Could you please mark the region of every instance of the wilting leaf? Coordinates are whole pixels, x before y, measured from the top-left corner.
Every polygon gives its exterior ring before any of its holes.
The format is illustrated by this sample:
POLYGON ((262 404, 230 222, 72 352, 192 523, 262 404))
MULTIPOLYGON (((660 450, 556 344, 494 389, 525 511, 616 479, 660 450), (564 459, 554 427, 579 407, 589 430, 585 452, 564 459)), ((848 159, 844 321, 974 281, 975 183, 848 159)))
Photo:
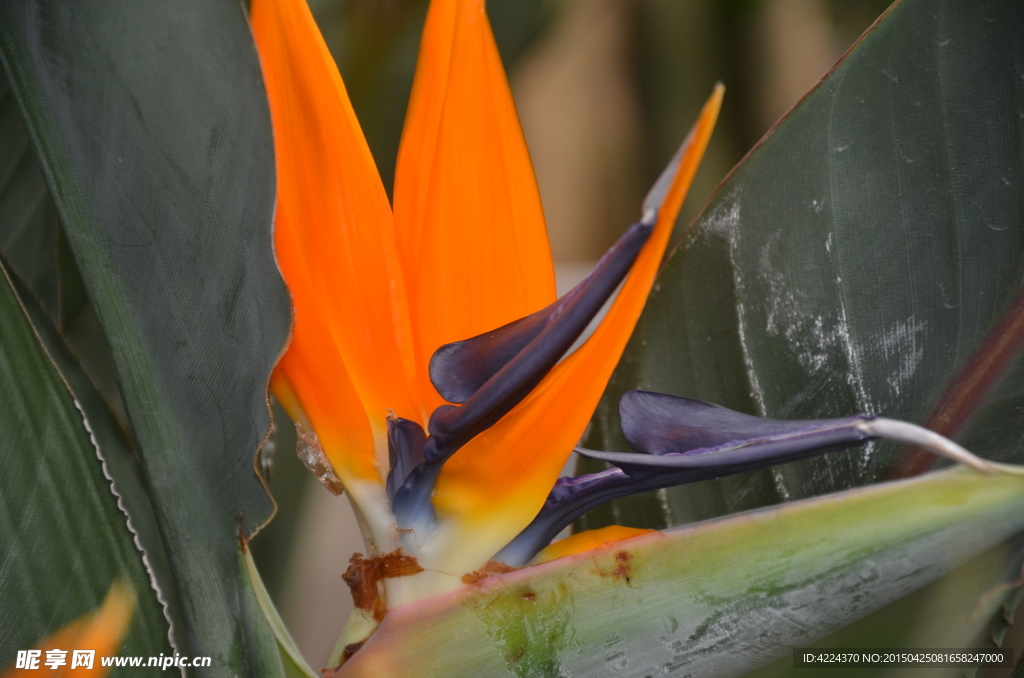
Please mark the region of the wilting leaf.
POLYGON ((649 675, 734 676, 778 658, 917 589, 1024 528, 1024 479, 1019 475, 988 476, 960 467, 905 481, 849 491, 661 533, 653 533, 500 577, 390 611, 379 629, 342 669, 340 676, 519 676, 649 675))
POLYGON ((256 54, 241 6, 229 0, 178 3, 106 1, 89 3, 13 3, 0 6, 0 52, 51 196, 107 344, 188 627, 186 654, 213 656, 209 674, 273 675, 276 668, 257 644, 263 618, 245 605, 249 585, 237 568, 237 530, 252 531, 269 518, 273 507, 255 470, 254 456, 269 426, 265 389, 270 370, 283 347, 289 323, 289 303, 272 257, 270 232, 274 191, 272 141, 268 111, 256 54))

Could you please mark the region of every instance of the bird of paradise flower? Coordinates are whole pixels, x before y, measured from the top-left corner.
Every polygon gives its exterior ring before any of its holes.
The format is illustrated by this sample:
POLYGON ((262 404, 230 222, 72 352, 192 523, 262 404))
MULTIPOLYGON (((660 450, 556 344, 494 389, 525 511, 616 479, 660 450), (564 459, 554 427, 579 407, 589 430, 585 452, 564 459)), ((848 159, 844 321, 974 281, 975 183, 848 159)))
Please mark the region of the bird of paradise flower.
POLYGON ((625 437, 640 455, 579 450, 577 444, 643 308, 686 193, 711 135, 724 90, 717 85, 692 130, 645 201, 641 215, 578 288, 556 301, 553 267, 537 185, 482 0, 432 0, 428 13, 397 163, 393 211, 337 70, 304 0, 253 0, 251 20, 262 63, 274 127, 278 185, 275 243, 278 260, 293 297, 295 322, 292 340, 272 378, 272 389, 307 439, 308 463, 329 486, 346 489, 375 562, 363 569, 376 570, 341 641, 356 643, 369 635, 387 609, 458 587, 468 578, 575 552, 638 532, 618 527, 572 537, 540 553, 556 533, 594 505, 618 496, 772 465, 880 436, 913 442, 987 471, 990 467, 951 442, 909 424, 863 415, 829 421, 778 422, 744 415, 700 401, 635 391, 620 403, 625 437), (614 466, 601 474, 558 480, 559 472, 574 449, 614 466), (571 354, 569 349, 617 288, 614 302, 593 335, 571 354))

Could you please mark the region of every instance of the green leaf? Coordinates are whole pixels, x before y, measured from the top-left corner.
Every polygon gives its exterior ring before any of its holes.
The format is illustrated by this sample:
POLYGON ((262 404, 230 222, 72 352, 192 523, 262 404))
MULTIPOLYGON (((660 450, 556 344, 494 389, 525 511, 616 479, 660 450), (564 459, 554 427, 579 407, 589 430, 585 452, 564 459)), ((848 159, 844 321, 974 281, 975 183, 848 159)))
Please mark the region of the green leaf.
POLYGON ((639 677, 664 674, 734 676, 791 653, 793 646, 803 645, 923 586, 1024 529, 1024 470, 1017 467, 1012 475, 987 476, 960 467, 909 480, 858 489, 629 540, 482 582, 390 611, 379 629, 343 668, 340 676, 512 676, 615 675, 639 677))
MULTIPOLYGON (((627 450, 618 429, 617 401, 627 389, 641 388, 704 399, 746 412, 786 419, 833 417, 866 412, 918 422, 953 437, 980 456, 1003 461, 1024 461, 1024 368, 1018 358, 1023 337, 1019 295, 1024 274, 1024 48, 1024 5, 993 0, 904 0, 895 4, 817 87, 792 110, 723 182, 667 261, 596 417, 588 447, 627 450)), ((586 528, 617 522, 661 527, 864 484, 887 477, 902 451, 892 445, 875 444, 747 475, 685 487, 607 507, 581 521, 586 528)))
MULTIPOLYGON (((121 653, 147 657, 170 653, 167 623, 125 516, 117 505, 127 494, 139 491, 130 477, 116 478, 116 496, 105 473, 110 471, 108 450, 95 446, 77 403, 36 336, 3 270, 0 266, 0 382, 5 386, 0 392, 0 457, 5 461, 0 486, 0 668, 12 664, 18 650, 28 649, 70 621, 97 608, 116 579, 129 581, 137 595, 136 612, 121 653)), ((159 669, 141 672, 145 675, 160 675, 159 669)), ((114 671, 126 676, 129 671, 114 671)))
POLYGON ((308 665, 292 639, 263 584, 250 551, 246 546, 240 555, 241 565, 249 582, 258 606, 265 618, 274 638, 271 644, 275 645, 280 655, 284 673, 287 678, 321 678, 308 665))
POLYGON ((99 388, 109 408, 113 409, 123 427, 127 424, 116 383, 101 333, 87 300, 84 285, 63 230, 16 100, 6 74, 0 68, 0 249, 9 270, 25 286, 20 296, 27 301, 30 296, 47 316, 92 382, 99 388))
MULTIPOLYGON (((1009 542, 982 554, 934 582, 836 632, 807 645, 812 648, 915 648, 926 647, 949 648, 994 648, 997 629, 992 628, 993 617, 999 619, 1004 626, 1008 623, 1003 601, 1019 576, 1024 547, 1024 540, 1019 536, 1009 542)), ((808 674, 807 668, 794 667, 792 655, 747 674, 744 678, 799 678, 808 674)), ((893 666, 878 665, 874 667, 829 667, 828 678, 883 678, 893 675, 893 666)), ((974 678, 974 672, 965 667, 948 675, 974 678)))
POLYGON ((127 435, 120 427, 109 407, 88 377, 48 316, 34 298, 24 282, 9 274, 11 281, 29 321, 44 349, 72 396, 88 428, 88 432, 102 460, 104 474, 110 479, 118 498, 118 505, 126 515, 137 546, 142 552, 147 570, 160 594, 165 616, 171 623, 171 638, 176 647, 187 647, 186 629, 171 568, 138 460, 127 435))
POLYGON ((254 456, 270 425, 265 385, 284 344, 289 326, 289 302, 272 257, 271 230, 274 190, 272 135, 258 61, 242 7, 232 0, 176 2, 105 0, 92 3, 11 3, 0 6, 0 53, 63 228, 108 348, 187 625, 187 654, 212 656, 213 666, 197 675, 271 675, 266 652, 256 645, 263 616, 245 604, 249 585, 238 569, 236 531, 251 533, 268 519, 274 508, 254 467, 254 456))
POLYGON ((0 169, 0 249, 5 255, 13 272, 22 280, 55 322, 70 321, 85 302, 84 293, 74 262, 62 233, 56 207, 51 198, 16 101, 5 74, 0 73, 0 156, 3 160, 0 169))

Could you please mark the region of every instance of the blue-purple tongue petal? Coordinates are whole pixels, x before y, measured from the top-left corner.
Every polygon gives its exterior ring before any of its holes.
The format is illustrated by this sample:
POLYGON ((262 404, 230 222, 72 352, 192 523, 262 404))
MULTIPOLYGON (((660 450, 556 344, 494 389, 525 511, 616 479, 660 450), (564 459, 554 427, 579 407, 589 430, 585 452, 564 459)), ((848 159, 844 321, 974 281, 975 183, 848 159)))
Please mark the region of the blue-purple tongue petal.
MULTIPOLYGON (((749 453, 756 454, 754 448, 768 447, 783 453, 858 442, 869 437, 858 425, 874 418, 865 415, 829 420, 781 421, 739 413, 709 402, 645 391, 636 390, 626 393, 620 401, 619 407, 622 432, 632 448, 647 455, 691 455, 722 451, 731 448, 750 448, 749 453)), ((646 460, 658 466, 672 465, 666 461, 646 460)))
POLYGON ((590 509, 606 501, 642 492, 758 469, 840 449, 873 438, 882 438, 923 448, 988 474, 997 470, 946 438, 910 423, 866 415, 827 420, 777 421, 743 414, 703 401, 643 391, 630 391, 620 401, 620 415, 624 437, 638 453, 604 452, 576 448, 579 455, 608 462, 616 467, 600 473, 559 480, 535 520, 494 557, 509 565, 524 565, 561 530, 590 509))
POLYGON ((691 131, 648 193, 643 203, 641 220, 633 225, 600 260, 594 270, 568 294, 537 312, 475 337, 444 345, 435 351, 429 365, 430 380, 444 399, 452 403, 464 403, 507 364, 528 347, 554 354, 556 362, 579 336, 624 278, 643 245, 649 237, 668 191, 677 173, 683 156, 692 139, 691 131), (543 346, 530 346, 549 323, 558 323, 566 330, 558 334, 572 338, 566 344, 548 339, 543 346))
POLYGON ((405 482, 411 472, 425 461, 424 448, 426 436, 420 425, 415 422, 405 419, 392 416, 387 419, 388 431, 388 441, 390 468, 386 483, 386 491, 389 499, 393 504, 398 490, 405 482))
POLYGON ((434 410, 427 425, 429 436, 422 446, 424 462, 415 468, 389 473, 388 490, 400 529, 407 529, 432 524, 430 497, 442 464, 468 441, 494 424, 526 397, 569 350, 626 276, 657 222, 659 211, 692 139, 691 131, 645 199, 641 220, 631 226, 598 263, 593 272, 564 297, 531 315, 476 337, 442 346, 432 356, 429 368, 430 380, 444 399, 457 405, 443 405, 434 410))
POLYGON ((639 453, 601 452, 577 448, 579 455, 605 461, 617 467, 600 473, 559 480, 535 520, 494 557, 510 565, 523 565, 565 527, 589 510, 607 501, 634 494, 733 474, 786 462, 855 444, 873 436, 860 427, 874 418, 863 415, 841 419, 810 421, 776 421, 743 414, 708 402, 643 391, 630 391, 620 401, 620 418, 626 439, 639 453))
POLYGON ((653 228, 650 224, 639 222, 632 226, 604 256, 589 276, 564 297, 540 311, 483 335, 443 346, 434 353, 429 366, 431 380, 444 399, 461 405, 443 405, 434 410, 428 423, 429 437, 421 447, 425 467, 414 471, 411 467, 396 474, 394 464, 388 478, 387 489, 400 529, 422 529, 432 524, 430 496, 441 465, 468 441, 494 424, 524 398, 551 370, 577 339, 626 275, 653 228))
POLYGON ((468 339, 443 345, 432 356, 429 366, 429 372, 432 383, 444 399, 452 403, 464 403, 489 379, 529 344, 545 327, 550 317, 559 307, 559 301, 541 310, 487 333, 468 339))
POLYGON ((618 467, 600 473, 559 480, 544 506, 530 524, 494 558, 509 565, 523 565, 547 544, 563 529, 592 508, 611 500, 643 492, 700 481, 767 467, 843 448, 871 437, 851 425, 837 428, 826 426, 808 438, 775 436, 750 444, 746 441, 738 441, 736 445, 724 444, 717 447, 696 449, 688 453, 667 453, 663 455, 600 452, 578 448, 576 452, 583 456, 608 462, 618 467))
POLYGON ((518 395, 505 412, 525 395, 519 385, 528 385, 527 392, 554 366, 586 328, 628 273, 637 256, 650 235, 653 225, 642 221, 633 224, 602 258, 591 273, 570 292, 543 309, 499 328, 472 338, 444 345, 433 354, 429 368, 431 381, 443 397, 451 403, 466 403, 478 393, 481 400, 491 401, 493 392, 500 391, 518 395))
POLYGON ((432 523, 430 496, 441 466, 448 458, 475 436, 493 425, 525 397, 550 371, 570 348, 625 276, 651 232, 651 225, 639 222, 631 227, 601 260, 593 272, 573 290, 555 303, 529 316, 477 337, 443 346, 435 352, 430 364, 431 381, 445 399, 462 405, 443 405, 434 410, 428 423, 429 437, 421 447, 424 459, 423 468, 403 470, 399 475, 392 469, 386 485, 400 529, 427 529, 432 523))
POLYGON ((483 335, 442 347, 431 360, 431 377, 442 396, 464 402, 460 407, 441 407, 434 411, 429 424, 430 433, 441 438, 450 438, 457 447, 493 424, 522 400, 557 363, 577 339, 626 275, 651 232, 651 226, 639 222, 632 226, 604 256, 590 275, 562 299, 530 316, 483 335))

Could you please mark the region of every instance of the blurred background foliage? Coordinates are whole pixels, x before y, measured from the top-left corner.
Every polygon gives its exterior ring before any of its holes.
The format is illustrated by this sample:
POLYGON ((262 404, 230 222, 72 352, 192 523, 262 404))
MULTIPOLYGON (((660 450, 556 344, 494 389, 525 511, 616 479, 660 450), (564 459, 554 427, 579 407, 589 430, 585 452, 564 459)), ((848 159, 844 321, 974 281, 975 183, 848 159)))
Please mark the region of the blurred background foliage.
MULTIPOLYGON (((881 0, 487 0, 488 12, 508 74, 540 185, 561 292, 572 286, 637 216, 642 196, 686 133, 716 80, 726 83, 727 93, 719 124, 678 223, 687 224, 723 177, 790 107, 823 76, 889 4, 881 0)), ((294 456, 294 429, 279 407, 275 407, 276 432, 263 458, 273 466, 270 486, 280 509, 274 521, 252 542, 261 573, 301 649, 313 666, 323 665, 352 606, 341 576, 351 554, 363 546, 347 503, 324 490, 294 456)), ((310 5, 341 72, 386 187, 391 192, 395 161, 428 0, 310 0, 310 5)))

